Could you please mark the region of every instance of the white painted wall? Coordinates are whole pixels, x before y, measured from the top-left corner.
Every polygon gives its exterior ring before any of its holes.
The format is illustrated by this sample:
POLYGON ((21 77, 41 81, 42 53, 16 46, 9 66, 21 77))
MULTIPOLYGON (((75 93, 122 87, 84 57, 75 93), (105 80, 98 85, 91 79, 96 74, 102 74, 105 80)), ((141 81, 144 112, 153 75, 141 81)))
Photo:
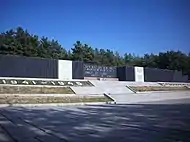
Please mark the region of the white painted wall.
POLYGON ((135 82, 144 82, 144 68, 142 67, 135 67, 134 72, 135 70, 135 82))
POLYGON ((58 63, 58 79, 65 80, 72 80, 72 61, 66 60, 59 60, 58 63))

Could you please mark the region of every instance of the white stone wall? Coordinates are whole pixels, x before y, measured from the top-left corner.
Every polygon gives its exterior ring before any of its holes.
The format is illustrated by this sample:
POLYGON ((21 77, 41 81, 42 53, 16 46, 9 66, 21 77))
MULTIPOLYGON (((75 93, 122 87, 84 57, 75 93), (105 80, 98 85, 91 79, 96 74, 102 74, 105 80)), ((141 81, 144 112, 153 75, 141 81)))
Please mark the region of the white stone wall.
POLYGON ((135 74, 135 82, 144 82, 144 68, 142 67, 136 67, 134 68, 135 74))
POLYGON ((58 79, 65 80, 72 80, 72 61, 66 60, 59 60, 58 63, 58 79))

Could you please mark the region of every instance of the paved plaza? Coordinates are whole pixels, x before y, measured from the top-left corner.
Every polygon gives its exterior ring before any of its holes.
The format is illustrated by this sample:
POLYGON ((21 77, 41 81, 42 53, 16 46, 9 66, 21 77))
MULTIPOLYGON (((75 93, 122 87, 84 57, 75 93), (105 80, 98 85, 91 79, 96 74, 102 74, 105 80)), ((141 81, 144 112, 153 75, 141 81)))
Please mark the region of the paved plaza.
POLYGON ((0 108, 0 142, 190 142, 190 106, 188 103, 182 104, 173 104, 171 103, 167 104, 125 105, 100 105, 57 107, 5 107, 0 108))

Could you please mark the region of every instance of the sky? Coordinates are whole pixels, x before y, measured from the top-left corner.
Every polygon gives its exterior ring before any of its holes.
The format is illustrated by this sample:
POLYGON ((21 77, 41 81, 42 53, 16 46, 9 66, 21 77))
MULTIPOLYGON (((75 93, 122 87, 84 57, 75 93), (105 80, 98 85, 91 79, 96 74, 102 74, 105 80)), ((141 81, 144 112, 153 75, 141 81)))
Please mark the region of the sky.
POLYGON ((118 51, 122 56, 125 53, 133 53, 137 55, 142 55, 148 53, 152 53, 156 54, 160 52, 164 52, 168 50, 180 50, 187 53, 190 52, 190 0, 0 0, 0 32, 4 32, 10 29, 14 29, 20 26, 28 30, 31 34, 35 34, 57 40, 65 49, 71 49, 74 43, 78 40, 89 45, 94 48, 99 48, 110 49, 114 51, 118 51))

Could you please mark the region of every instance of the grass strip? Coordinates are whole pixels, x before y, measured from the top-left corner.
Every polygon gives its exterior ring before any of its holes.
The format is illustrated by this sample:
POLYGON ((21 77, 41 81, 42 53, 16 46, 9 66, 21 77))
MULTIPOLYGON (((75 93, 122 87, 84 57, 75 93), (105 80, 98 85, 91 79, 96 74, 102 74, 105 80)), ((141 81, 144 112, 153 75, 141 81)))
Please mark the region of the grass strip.
POLYGON ((73 96, 61 97, 45 96, 14 96, 7 95, 9 96, 0 96, 0 104, 38 104, 55 103, 76 103, 93 102, 108 102, 113 101, 108 98, 104 97, 83 97, 73 96))
POLYGON ((44 87, 28 86, 0 86, 0 94, 75 94, 70 87, 44 87))
POLYGON ((189 91, 190 89, 190 88, 182 86, 176 87, 177 86, 173 87, 158 86, 129 86, 129 87, 137 92, 141 92, 154 91, 189 91))

